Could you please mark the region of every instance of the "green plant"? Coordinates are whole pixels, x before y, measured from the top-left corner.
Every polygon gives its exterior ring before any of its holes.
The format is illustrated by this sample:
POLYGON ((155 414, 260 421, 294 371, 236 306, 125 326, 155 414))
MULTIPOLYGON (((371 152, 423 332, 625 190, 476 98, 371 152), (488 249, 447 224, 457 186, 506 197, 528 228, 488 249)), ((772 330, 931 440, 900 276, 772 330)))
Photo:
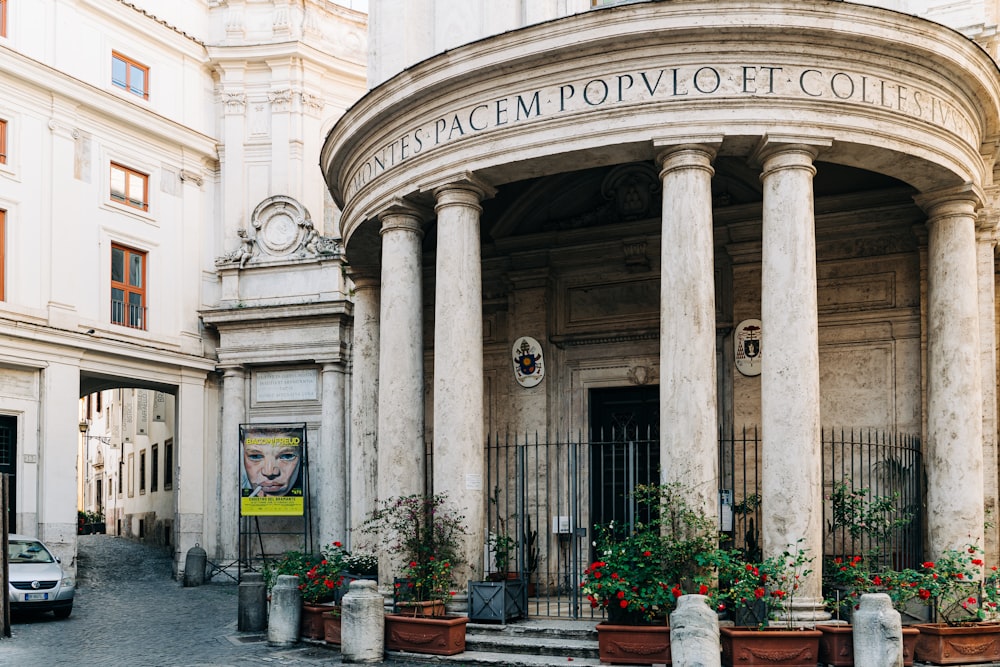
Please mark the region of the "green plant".
POLYGON ((409 601, 443 600, 448 596, 452 583, 452 564, 457 561, 458 551, 462 537, 467 534, 463 516, 448 508, 445 494, 428 495, 415 494, 407 496, 392 497, 381 502, 362 527, 363 532, 373 535, 387 550, 404 558, 401 573, 408 583, 397 587, 398 599, 409 601))
MULTIPOLYGON (((747 625, 763 628, 773 620, 777 620, 781 611, 791 608, 802 578, 812 573, 808 566, 814 560, 797 544, 791 545, 782 554, 755 561, 748 561, 741 550, 717 550, 702 557, 702 562, 716 569, 720 587, 714 601, 720 611, 728 611, 739 619, 745 619, 747 625)), ((785 614, 786 623, 791 627, 792 621, 790 614, 785 614)))
POLYGON ((279 575, 293 575, 299 578, 298 588, 302 593, 303 602, 312 603, 329 602, 335 598, 335 592, 341 581, 342 556, 343 552, 341 543, 334 542, 323 549, 322 554, 310 554, 296 550, 287 551, 278 558, 265 564, 263 572, 266 586, 269 592, 273 587, 279 575))
POLYGON ((918 597, 923 575, 914 570, 872 569, 873 560, 862 556, 854 556, 846 558, 839 557, 829 560, 824 568, 824 579, 829 591, 826 600, 827 605, 838 614, 852 608, 856 609, 860 601, 860 596, 867 593, 884 593, 888 594, 895 609, 902 611, 910 601, 918 597))
POLYGON ((886 496, 871 496, 868 488, 853 489, 849 478, 835 485, 830 496, 832 516, 830 523, 830 531, 843 527, 855 542, 866 538, 878 544, 887 542, 896 529, 907 526, 913 518, 913 513, 906 511, 900 512, 896 506, 900 493, 896 492, 886 496))
POLYGON ((349 553, 345 553, 343 557, 343 564, 346 571, 352 574, 362 576, 368 576, 377 575, 378 571, 378 556, 375 554, 366 550, 362 546, 349 553))
POLYGON ((510 562, 512 554, 516 553, 517 543, 514 539, 503 533, 490 533, 488 540, 489 548, 492 554, 493 558, 494 573, 497 579, 504 579, 510 569, 510 562))
POLYGON ((982 548, 975 544, 971 544, 961 550, 948 549, 935 561, 923 562, 920 574, 918 597, 933 608, 937 619, 949 625, 957 625, 995 618, 1000 602, 1000 575, 996 566, 988 567, 984 564, 982 548))
POLYGON ((592 607, 605 609, 613 622, 635 623, 648 622, 659 616, 669 614, 679 596, 687 592, 710 593, 710 580, 704 576, 707 572, 698 562, 698 557, 716 548, 715 523, 689 504, 687 492, 678 485, 650 485, 636 487, 633 496, 637 505, 650 520, 629 527, 613 522, 595 528, 595 545, 598 559, 585 570, 580 586, 592 607))

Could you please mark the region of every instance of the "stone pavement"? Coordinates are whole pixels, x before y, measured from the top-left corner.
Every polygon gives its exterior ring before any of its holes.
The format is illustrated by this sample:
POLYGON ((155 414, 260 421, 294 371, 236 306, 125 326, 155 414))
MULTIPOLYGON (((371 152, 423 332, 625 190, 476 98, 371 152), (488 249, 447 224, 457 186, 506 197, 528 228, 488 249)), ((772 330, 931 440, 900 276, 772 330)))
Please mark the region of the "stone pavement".
MULTIPOLYGON (((238 586, 234 583, 215 583, 186 589, 171 578, 171 565, 168 553, 109 535, 80 535, 78 559, 78 590, 71 618, 57 621, 51 613, 34 616, 21 615, 13 617, 11 638, 0 638, 0 666, 13 667, 34 665, 140 667, 212 667, 247 666, 314 667, 343 664, 338 650, 310 644, 287 648, 268 648, 265 635, 237 632, 238 586)), ((424 663, 390 660, 382 664, 398 667, 415 667, 424 663)))

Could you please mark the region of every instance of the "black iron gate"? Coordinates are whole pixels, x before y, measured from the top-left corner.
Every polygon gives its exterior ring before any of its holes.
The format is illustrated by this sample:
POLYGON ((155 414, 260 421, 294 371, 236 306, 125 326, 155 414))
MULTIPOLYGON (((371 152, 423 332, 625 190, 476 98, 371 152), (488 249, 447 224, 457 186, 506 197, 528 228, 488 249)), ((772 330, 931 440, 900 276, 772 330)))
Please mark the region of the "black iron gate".
MULTIPOLYGON (((629 494, 636 484, 654 480, 641 479, 641 470, 658 471, 659 442, 654 433, 614 428, 589 440, 582 437, 545 438, 538 435, 495 435, 487 445, 488 523, 491 535, 508 537, 517 544, 513 561, 528 583, 528 614, 535 616, 589 617, 599 614, 581 599, 578 588, 582 573, 592 560, 593 525, 609 518, 630 524, 641 517, 629 494)), ((873 547, 871 537, 854 538, 849 527, 836 519, 834 493, 839 488, 868 494, 873 498, 892 499, 886 515, 911 517, 907 525, 895 525, 880 538, 885 556, 896 567, 912 567, 921 557, 920 524, 920 444, 918 438, 879 431, 823 431, 824 509, 825 526, 824 557, 863 552, 873 547)), ((760 482, 760 450, 757 430, 751 428, 720 434, 720 527, 724 544, 759 556, 761 507, 764 502, 760 482)), ((488 546, 484 556, 490 572, 493 559, 488 546)))

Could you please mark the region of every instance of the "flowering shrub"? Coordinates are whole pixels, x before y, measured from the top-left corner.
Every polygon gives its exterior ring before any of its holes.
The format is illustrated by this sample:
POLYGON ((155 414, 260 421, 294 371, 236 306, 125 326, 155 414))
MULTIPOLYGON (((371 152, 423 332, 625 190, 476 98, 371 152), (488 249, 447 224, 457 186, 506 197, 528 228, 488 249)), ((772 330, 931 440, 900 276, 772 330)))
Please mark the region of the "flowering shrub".
POLYGON ((352 552, 344 554, 343 559, 344 569, 351 574, 365 576, 377 575, 378 569, 378 556, 359 548, 352 552))
POLYGON ((971 544, 962 550, 946 550, 937 561, 923 562, 917 597, 934 608, 937 619, 949 625, 954 625, 994 618, 997 613, 1000 600, 1000 577, 997 566, 988 567, 984 563, 982 549, 977 545, 971 544))
POLYGON ((341 569, 338 562, 322 558, 303 574, 299 576, 299 588, 304 603, 314 604, 333 601, 335 597, 336 591, 342 582, 341 569))
POLYGON ((915 570, 872 569, 872 560, 861 556, 853 556, 846 558, 838 557, 829 561, 824 569, 824 581, 833 589, 826 599, 827 604, 837 612, 846 611, 850 607, 857 609, 862 594, 871 593, 884 593, 888 594, 895 609, 902 610, 909 601, 919 596, 923 575, 915 570))
POLYGON ((266 565, 264 571, 265 582, 269 591, 276 582, 278 575, 294 575, 299 577, 299 587, 304 602, 312 604, 332 601, 341 582, 340 569, 340 561, 336 554, 336 549, 339 543, 334 542, 329 549, 330 558, 326 557, 328 549, 324 549, 324 554, 314 555, 295 550, 286 552, 278 559, 266 565))
MULTIPOLYGON (((790 608, 802 577, 808 576, 811 572, 807 567, 811 560, 803 549, 799 548, 755 562, 748 562, 740 550, 718 550, 706 556, 703 560, 718 569, 719 589, 715 602, 720 611, 728 611, 736 617, 737 623, 751 625, 761 628, 778 617, 780 610, 790 608)), ((791 623, 789 615, 786 620, 791 623)))
POLYGON ((452 565, 456 561, 461 538, 467 533, 463 517, 446 507, 447 498, 442 494, 428 496, 416 494, 408 496, 394 497, 381 502, 363 527, 364 532, 375 536, 383 546, 404 559, 401 574, 407 583, 396 588, 397 599, 412 601, 442 600, 447 598, 452 583, 452 565))
POLYGON ((697 562, 697 556, 715 548, 715 523, 690 507, 683 491, 675 485, 638 486, 633 494, 642 515, 650 517, 644 522, 637 522, 631 530, 615 522, 595 527, 597 560, 586 569, 579 587, 593 607, 607 610, 609 621, 631 624, 649 622, 656 617, 669 614, 680 595, 687 593, 709 594, 710 590, 705 573, 697 562))

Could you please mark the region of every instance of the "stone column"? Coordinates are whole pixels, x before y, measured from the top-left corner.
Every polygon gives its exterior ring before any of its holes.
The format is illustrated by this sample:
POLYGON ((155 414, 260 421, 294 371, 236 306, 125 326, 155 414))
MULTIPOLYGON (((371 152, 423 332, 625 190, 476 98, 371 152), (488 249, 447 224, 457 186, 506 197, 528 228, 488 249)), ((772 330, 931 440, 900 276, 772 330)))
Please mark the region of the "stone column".
POLYGON ((997 367, 996 343, 997 339, 996 316, 995 256, 997 245, 997 229, 999 217, 996 208, 980 212, 977 228, 977 256, 978 294, 983 401, 984 508, 991 512, 993 527, 986 531, 983 545, 988 562, 995 563, 1000 555, 1000 543, 996 518, 1000 513, 1000 490, 996 473, 989 474, 984 471, 996 471, 998 462, 997 423, 997 393, 996 389, 997 367))
POLYGON ((982 200, 978 193, 964 187, 949 191, 918 196, 916 201, 928 214, 927 375, 927 429, 923 463, 927 481, 926 506, 933 509, 927 515, 927 554, 933 558, 950 548, 960 549, 970 542, 982 542, 984 534, 983 481, 983 415, 976 237, 976 209, 982 200))
POLYGON ((381 215, 382 256, 378 412, 378 493, 378 499, 424 493, 425 488, 424 413, 423 383, 424 379, 422 320, 422 233, 421 221, 415 209, 397 206, 381 215))
POLYGON ((347 527, 347 484, 345 404, 345 368, 343 362, 322 363, 322 394, 321 441, 322 454, 319 475, 310 475, 312 493, 316 493, 321 503, 313 507, 319 518, 319 544, 324 545, 336 540, 345 540, 347 527))
POLYGON ((803 579, 790 611, 797 622, 830 617, 823 610, 820 561, 823 555, 823 511, 815 228, 812 183, 817 146, 769 141, 761 149, 763 195, 762 218, 761 316, 763 329, 761 394, 763 511, 761 527, 764 556, 769 557, 801 548, 813 559, 812 574, 803 579))
POLYGON ((235 558, 238 553, 240 512, 239 503, 239 484, 237 475, 241 465, 239 446, 239 426, 246 420, 246 374, 242 366, 238 365, 220 367, 223 371, 222 402, 222 434, 221 469, 218 481, 219 512, 220 540, 218 556, 228 559, 235 558))
POLYGON ((663 187, 660 306, 660 432, 661 480, 666 483, 679 483, 693 492, 691 502, 711 517, 718 516, 718 425, 717 421, 714 247, 711 184, 715 149, 708 145, 669 146, 657 157, 661 167, 660 177, 663 187))
MULTIPOLYGON (((208 541, 204 517, 214 506, 209 490, 212 479, 206 472, 209 443, 214 443, 215 436, 214 429, 208 429, 206 403, 208 399, 206 388, 207 373, 192 369, 183 369, 181 375, 175 406, 175 469, 177 473, 174 481, 175 533, 175 573, 189 550, 197 544, 205 545, 208 541)), ((221 477, 221 499, 237 512, 236 501, 239 491, 239 481, 235 474, 238 455, 238 440, 222 440, 223 459, 233 462, 231 466, 224 468, 221 477)), ((214 554, 206 548, 207 556, 215 560, 221 558, 232 561, 237 553, 235 538, 232 543, 223 543, 214 554)), ((232 525, 236 526, 236 517, 232 515, 232 525)))
POLYGON ((481 200, 490 192, 486 187, 465 180, 436 188, 437 241, 435 285, 434 374, 433 414, 434 460, 433 480, 435 493, 447 494, 449 506, 465 516, 468 531, 454 575, 460 590, 469 579, 482 579, 482 557, 485 540, 485 512, 486 496, 484 492, 485 463, 484 452, 482 287, 480 236, 481 200))
POLYGON ((378 415, 379 333, 379 280, 368 275, 351 274, 354 285, 354 317, 352 351, 350 446, 348 452, 350 514, 349 518, 350 536, 348 543, 351 548, 366 538, 359 533, 362 525, 374 509, 377 499, 378 415))

